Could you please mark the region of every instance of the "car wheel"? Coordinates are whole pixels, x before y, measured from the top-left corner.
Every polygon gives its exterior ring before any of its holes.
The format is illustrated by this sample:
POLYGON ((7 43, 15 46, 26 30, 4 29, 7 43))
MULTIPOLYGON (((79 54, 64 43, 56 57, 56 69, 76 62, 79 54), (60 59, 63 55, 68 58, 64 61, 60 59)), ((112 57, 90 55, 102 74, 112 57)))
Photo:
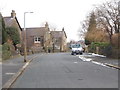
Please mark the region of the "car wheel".
POLYGON ((80 56, 81 55, 84 53, 80 52, 80 56))
POLYGON ((73 51, 71 54, 72 55, 74 55, 73 51))

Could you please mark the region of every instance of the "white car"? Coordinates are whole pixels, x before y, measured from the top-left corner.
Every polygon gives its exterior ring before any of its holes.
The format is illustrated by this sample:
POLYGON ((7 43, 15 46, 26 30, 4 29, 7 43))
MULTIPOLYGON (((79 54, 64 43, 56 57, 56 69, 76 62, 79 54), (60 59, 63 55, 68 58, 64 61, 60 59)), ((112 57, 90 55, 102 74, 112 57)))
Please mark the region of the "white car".
POLYGON ((72 45, 71 46, 72 50, 71 55, 78 54, 83 54, 84 49, 82 47, 80 44, 74 44, 72 45))

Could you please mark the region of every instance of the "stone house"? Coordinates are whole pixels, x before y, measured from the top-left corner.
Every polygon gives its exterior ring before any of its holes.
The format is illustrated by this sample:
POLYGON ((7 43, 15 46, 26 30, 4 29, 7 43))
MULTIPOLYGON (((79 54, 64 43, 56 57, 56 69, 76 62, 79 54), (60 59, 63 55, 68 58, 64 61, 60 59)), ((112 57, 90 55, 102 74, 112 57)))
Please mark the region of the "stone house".
POLYGON ((28 52, 31 51, 34 53, 37 52, 45 52, 52 51, 50 52, 59 51, 66 51, 66 47, 67 43, 66 41, 67 37, 65 32, 64 30, 60 31, 50 31, 48 23, 46 22, 45 26, 43 27, 27 28, 26 29, 26 34, 27 48, 28 52))
POLYGON ((63 52, 67 51, 67 36, 65 30, 64 32, 64 28, 63 27, 62 31, 51 31, 52 38, 53 42, 53 51, 58 52, 58 51, 63 52))
MULTIPOLYGON (((27 51, 30 52, 48 52, 49 50, 54 52, 55 51, 66 51, 67 44, 66 39, 67 41, 67 36, 64 30, 64 29, 63 27, 62 31, 50 31, 48 23, 46 22, 44 27, 40 27, 26 28, 26 41, 27 51)), ((12 16, 4 17, 5 26, 8 27, 13 27, 17 28, 18 31, 20 35, 21 43, 20 45, 17 45, 22 48, 23 51, 24 49, 24 33, 25 33, 23 29, 21 27, 16 16, 16 14, 14 10, 12 10, 11 15, 12 16)))
POLYGON ((50 31, 47 21, 44 27, 27 28, 26 29, 26 34, 27 48, 28 51, 32 51, 33 53, 36 52, 42 52, 47 51, 45 52, 49 51, 47 49, 51 47, 52 47, 52 45, 50 31))
POLYGON ((13 56, 19 53, 18 49, 20 49, 22 44, 22 29, 20 25, 16 16, 16 14, 14 10, 12 10, 11 15, 12 16, 3 17, 5 25, 5 28, 9 27, 14 28, 16 28, 18 31, 20 38, 20 43, 15 46, 13 45, 13 41, 10 39, 7 40, 7 41, 9 44, 11 49, 10 49, 13 56))
POLYGON ((12 16, 4 17, 5 27, 13 27, 17 29, 19 33, 21 41, 22 41, 22 32, 21 34, 22 30, 22 29, 20 25, 16 16, 16 14, 14 10, 12 10, 11 15, 12 16))

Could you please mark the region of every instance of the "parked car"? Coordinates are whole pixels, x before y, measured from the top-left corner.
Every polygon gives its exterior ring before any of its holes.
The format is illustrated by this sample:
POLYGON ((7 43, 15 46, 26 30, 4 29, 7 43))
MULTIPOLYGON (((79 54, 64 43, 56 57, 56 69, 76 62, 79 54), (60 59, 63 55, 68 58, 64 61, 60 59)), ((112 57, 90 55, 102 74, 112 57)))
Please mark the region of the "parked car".
POLYGON ((71 46, 72 50, 71 51, 71 55, 77 54, 75 55, 79 54, 81 55, 82 53, 83 55, 84 50, 80 44, 72 44, 71 46))

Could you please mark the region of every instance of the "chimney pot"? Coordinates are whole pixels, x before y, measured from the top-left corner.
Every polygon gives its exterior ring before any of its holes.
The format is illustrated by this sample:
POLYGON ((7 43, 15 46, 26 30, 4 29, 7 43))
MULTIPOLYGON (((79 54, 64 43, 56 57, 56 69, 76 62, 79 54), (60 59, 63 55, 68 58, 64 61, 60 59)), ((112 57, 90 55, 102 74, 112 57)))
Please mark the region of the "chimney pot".
POLYGON ((15 10, 12 10, 11 15, 12 18, 15 18, 16 16, 15 10))

